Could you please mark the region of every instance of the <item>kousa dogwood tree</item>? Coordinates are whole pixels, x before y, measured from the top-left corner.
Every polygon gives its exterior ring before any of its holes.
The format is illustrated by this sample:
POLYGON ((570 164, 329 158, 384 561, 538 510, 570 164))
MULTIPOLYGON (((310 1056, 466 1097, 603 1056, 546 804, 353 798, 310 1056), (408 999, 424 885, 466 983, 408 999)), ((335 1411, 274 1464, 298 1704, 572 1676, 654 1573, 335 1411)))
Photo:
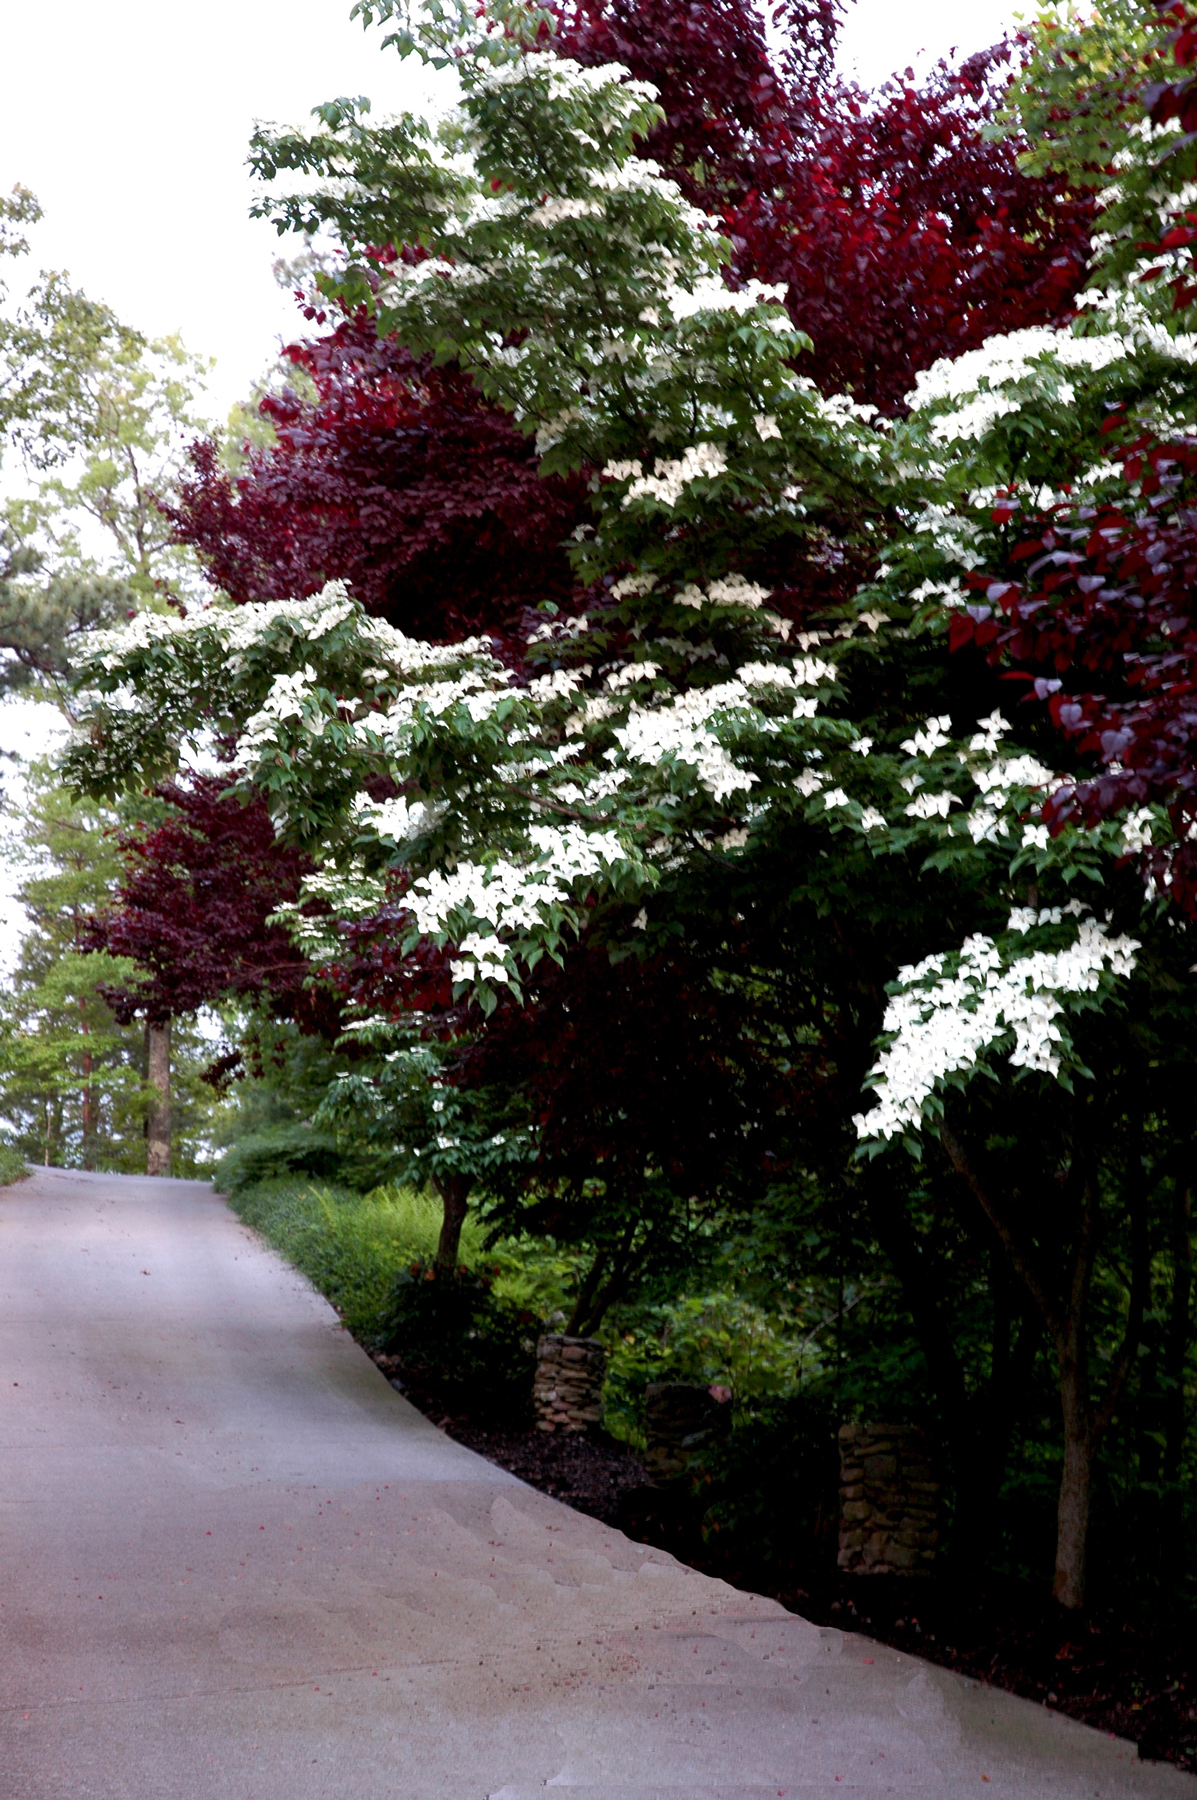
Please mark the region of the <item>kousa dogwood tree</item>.
MULTIPOLYGON (((658 87, 663 114, 634 148, 661 161, 688 198, 722 213, 736 277, 785 274, 790 315, 818 334, 798 360, 825 389, 847 384, 868 399, 899 400, 916 368, 950 345, 969 343, 1001 325, 1040 320, 1070 303, 1087 240, 1087 204, 1063 189, 1059 175, 1024 176, 1009 143, 985 134, 994 106, 994 65, 983 59, 954 74, 940 69, 925 92, 899 83, 872 103, 836 84, 831 70, 838 9, 827 0, 794 0, 775 21, 784 35, 772 48, 753 0, 696 8, 679 0, 583 0, 555 11, 553 32, 536 25, 543 47, 593 65, 617 59, 658 87)), ((170 511, 180 538, 200 551, 212 579, 238 601, 316 592, 328 576, 344 577, 364 604, 416 636, 449 637, 499 630, 508 654, 518 650, 531 601, 571 604, 571 573, 560 543, 585 515, 580 477, 545 476, 532 443, 451 364, 434 367, 359 311, 326 336, 292 346, 287 355, 315 387, 314 399, 288 392, 262 402, 274 434, 234 476, 223 471, 215 444, 197 446, 195 473, 170 511)), ((395 21, 396 8, 368 6, 361 13, 395 21)), ((843 588, 843 572, 826 567, 827 586, 843 588)), ((800 605, 815 597, 808 565, 800 605)), ((458 47, 451 29, 440 48, 450 58, 458 47)))
MULTIPOLYGON (((635 148, 660 119, 652 92, 618 67, 586 68, 536 46, 542 15, 506 7, 452 24, 463 100, 437 127, 408 116, 381 126, 347 103, 324 109, 317 132, 259 138, 259 172, 290 177, 275 214, 284 227, 334 226, 350 257, 337 291, 417 356, 459 368, 530 437, 548 473, 593 470, 589 507, 570 552, 587 605, 565 613, 550 599, 518 670, 484 636, 434 646, 371 614, 343 588, 172 619, 144 617, 100 644, 89 665, 88 743, 75 755, 76 778, 100 786, 151 777, 179 740, 234 735, 245 783, 316 865, 304 888, 321 913, 293 912, 295 935, 317 962, 332 958, 354 925, 392 907, 402 951, 444 955, 455 1005, 482 1022, 531 993, 540 969, 585 936, 612 956, 649 959, 692 932, 696 915, 796 946, 790 970, 756 962, 757 980, 800 973, 827 1087, 867 1148, 937 1139, 1044 1318, 1056 1348, 1065 1431, 1056 1593, 1080 1605, 1092 1455, 1137 1346, 1144 1250, 1131 1207, 1133 1270, 1122 1345, 1099 1403, 1090 1396, 1090 1288, 1105 1218, 1125 1216, 1134 1173, 1123 1140, 1104 1136, 1096 1082, 1134 1062, 1122 1021, 1141 1012, 1172 1069, 1188 1054, 1156 992, 1183 993, 1185 934, 1137 878, 1120 825, 1047 827, 1042 808, 1068 777, 1051 723, 1020 712, 975 650, 949 657, 949 634, 975 600, 968 580, 1012 552, 1011 512, 1045 488, 1105 481, 1102 427, 1115 406, 1129 419, 1188 404, 1189 349, 1145 314, 1097 309, 1075 330, 1020 333, 930 371, 897 429, 843 397, 827 399, 794 365, 808 344, 773 289, 726 283, 727 246, 713 222, 635 148), (1016 1163, 1026 1115, 1036 1180, 1012 1207, 995 1190, 1016 1163), (419 245, 421 255, 378 263, 378 243, 419 245), (858 1097, 872 1063, 873 1105, 858 1097)), ((387 1019, 368 1021, 385 1053, 387 1019)))

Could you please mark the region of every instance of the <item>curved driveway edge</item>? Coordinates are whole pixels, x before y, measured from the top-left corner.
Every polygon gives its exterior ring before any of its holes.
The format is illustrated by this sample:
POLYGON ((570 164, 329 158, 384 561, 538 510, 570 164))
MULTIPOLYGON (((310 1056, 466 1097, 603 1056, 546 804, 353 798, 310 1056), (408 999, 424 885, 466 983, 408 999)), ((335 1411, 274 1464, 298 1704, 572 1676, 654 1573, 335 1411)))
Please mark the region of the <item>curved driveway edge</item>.
POLYGON ((818 1794, 1019 1800, 1197 1800, 1197 1780, 1136 1759, 1132 1746, 852 1635, 817 1628, 770 1601, 735 1591, 546 1498, 439 1433, 388 1385, 319 1297, 200 1183, 43 1171, 0 1197, 0 1800, 527 1800, 560 1789, 581 1800, 793 1800, 818 1794))

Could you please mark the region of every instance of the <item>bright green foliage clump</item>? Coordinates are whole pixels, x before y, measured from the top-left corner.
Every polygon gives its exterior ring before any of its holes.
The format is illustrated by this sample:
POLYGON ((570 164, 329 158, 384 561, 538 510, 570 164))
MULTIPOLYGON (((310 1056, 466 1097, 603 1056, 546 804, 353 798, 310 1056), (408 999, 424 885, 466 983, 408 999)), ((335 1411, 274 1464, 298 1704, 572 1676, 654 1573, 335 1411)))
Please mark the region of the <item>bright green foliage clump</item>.
MULTIPOLYGON (((302 1271, 340 1312, 350 1330, 366 1345, 374 1348, 385 1335, 397 1279, 414 1264, 430 1264, 435 1256, 442 1219, 441 1203, 432 1195, 388 1184, 363 1193, 336 1181, 318 1181, 296 1174, 236 1183, 228 1189, 234 1210, 302 1271)), ((462 1267, 486 1271, 496 1297, 519 1311, 546 1318, 565 1304, 574 1261, 540 1242, 486 1244, 485 1226, 471 1213, 463 1226, 460 1250, 462 1267)), ((230 1164, 237 1168, 237 1145, 220 1167, 218 1186, 230 1164)), ((267 1134, 251 1139, 247 1160, 267 1134)))
POLYGON ((302 1272, 334 1306, 353 1335, 370 1347, 379 1342, 395 1281, 415 1252, 396 1224, 412 1221, 412 1208, 329 1183, 316 1183, 302 1177, 281 1177, 239 1190, 230 1198, 234 1211, 302 1272))
POLYGON ((361 1192, 376 1186, 381 1158, 348 1150, 343 1142, 298 1120, 264 1127, 238 1137, 218 1165, 213 1179, 219 1191, 234 1197, 261 1183, 304 1176, 325 1179, 361 1192))
POLYGON ((0 1144, 0 1186, 7 1186, 24 1179, 30 1171, 24 1157, 8 1144, 0 1144))

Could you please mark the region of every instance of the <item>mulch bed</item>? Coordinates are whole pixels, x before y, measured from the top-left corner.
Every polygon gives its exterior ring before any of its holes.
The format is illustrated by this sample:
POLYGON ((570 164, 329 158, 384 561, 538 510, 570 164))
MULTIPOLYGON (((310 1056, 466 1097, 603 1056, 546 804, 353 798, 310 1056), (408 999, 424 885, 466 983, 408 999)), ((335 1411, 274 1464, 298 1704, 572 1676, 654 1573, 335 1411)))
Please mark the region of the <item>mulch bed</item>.
MULTIPOLYGON (((1027 1588, 877 1577, 847 1577, 831 1571, 802 1585, 736 1563, 701 1535, 699 1517, 687 1494, 647 1487, 643 1463, 629 1448, 601 1433, 563 1437, 539 1432, 518 1421, 492 1428, 447 1408, 436 1393, 407 1378, 402 1385, 409 1398, 452 1437, 549 1495, 732 1584, 771 1597, 816 1623, 862 1633, 888 1645, 1041 1703, 1101 1730, 1136 1742, 1142 1759, 1164 1761, 1197 1774, 1197 1642, 1191 1621, 1133 1621, 1102 1613, 1072 1616, 1027 1588)), ((393 1378, 399 1365, 380 1355, 377 1363, 393 1378)))
POLYGON ((643 1488, 646 1474, 640 1461, 624 1444, 601 1433, 586 1435, 541 1433, 518 1419, 501 1425, 484 1424, 447 1404, 436 1388, 421 1381, 419 1373, 401 1366, 397 1358, 375 1353, 374 1360, 383 1371, 424 1414, 457 1441, 493 1461, 537 1489, 579 1510, 610 1524, 619 1524, 627 1493, 643 1488))
POLYGON ((1136 1742, 1141 1759, 1165 1761, 1197 1774, 1197 1659, 1191 1622, 1130 1621, 1111 1614, 1072 1615, 1032 1592, 976 1588, 962 1593, 960 1584, 840 1576, 820 1593, 777 1593, 782 1603, 818 1622, 861 1632, 889 1645, 1049 1706, 1095 1728, 1136 1742))

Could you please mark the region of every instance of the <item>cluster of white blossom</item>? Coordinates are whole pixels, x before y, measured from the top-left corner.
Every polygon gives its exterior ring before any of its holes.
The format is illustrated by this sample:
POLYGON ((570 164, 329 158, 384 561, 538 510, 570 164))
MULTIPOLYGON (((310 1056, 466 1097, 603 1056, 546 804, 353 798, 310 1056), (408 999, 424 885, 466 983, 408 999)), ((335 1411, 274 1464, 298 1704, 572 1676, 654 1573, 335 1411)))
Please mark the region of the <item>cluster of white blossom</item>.
MULTIPOLYGON (((1085 330, 1030 328, 990 338, 977 349, 951 359, 943 359, 919 374, 907 399, 915 414, 932 411, 931 440, 944 445, 982 440, 1000 418, 1018 414, 1032 395, 1071 408, 1078 397, 1074 376, 1090 377, 1118 363, 1133 363, 1147 353, 1187 366, 1197 360, 1197 337, 1172 331, 1151 317, 1141 303, 1121 292, 1112 291, 1092 296, 1084 317, 1085 330)), ((1055 497, 1050 489, 1040 504, 1052 504, 1055 497)))
POLYGON ((370 829, 380 838, 399 848, 437 828, 446 813, 443 801, 423 800, 410 801, 401 795, 376 803, 367 794, 359 794, 354 801, 353 811, 360 823, 370 829))
POLYGON ((1154 840, 1153 835, 1154 815, 1151 806, 1141 806, 1130 811, 1120 820, 1122 846, 1127 854, 1137 854, 1152 846, 1154 840))
POLYGON ((668 704, 657 708, 631 708, 626 724, 613 733, 629 760, 654 767, 669 757, 695 769, 699 783, 717 802, 739 792, 747 791, 758 779, 756 775, 739 767, 709 725, 714 715, 743 700, 746 691, 737 684, 728 683, 709 689, 696 689, 673 698, 668 704))
MULTIPOLYGON (((769 284, 752 278, 740 289, 731 289, 716 275, 699 278, 687 286, 675 285, 669 287, 663 296, 663 302, 675 321, 682 321, 701 312, 725 312, 743 317, 759 308, 783 308, 787 289, 787 283, 769 284)), ((793 329, 788 316, 783 314, 766 314, 767 322, 776 330, 787 332, 793 329)))
POLYGON ((568 220, 603 216, 606 210, 603 200, 592 198, 569 197, 549 200, 532 210, 528 216, 530 224, 549 226, 568 220))
POLYGON ((917 819, 927 820, 936 817, 946 818, 952 805, 959 804, 958 797, 948 791, 919 793, 904 809, 907 816, 917 819))
MULTIPOLYGON (((788 663, 756 663, 743 665, 730 680, 661 698, 656 704, 630 707, 626 723, 612 733, 626 756, 634 762, 655 768, 669 758, 695 769, 700 786, 718 802, 750 789, 759 777, 739 766, 720 741, 716 727, 718 716, 758 708, 761 695, 784 693, 834 680, 836 672, 832 665, 814 657, 799 657, 788 663)), ((793 702, 792 717, 813 717, 818 705, 816 696, 797 694, 793 702)))
POLYGON ((903 741, 901 746, 911 757, 918 756, 928 757, 950 742, 950 733, 951 721, 950 715, 943 715, 927 719, 923 728, 917 731, 912 738, 903 741))
POLYGON ((310 598, 281 600, 241 606, 211 605, 183 615, 141 611, 121 626, 91 634, 87 646, 89 666, 115 673, 135 651, 208 637, 223 650, 234 670, 240 654, 266 641, 282 625, 294 636, 315 642, 346 620, 354 610, 343 583, 335 581, 310 598))
POLYGON ((601 473, 614 481, 631 480, 621 503, 626 508, 638 499, 652 499, 671 509, 677 505, 688 485, 699 479, 713 479, 727 471, 728 463, 726 451, 713 443, 701 442, 687 447, 680 459, 657 459, 654 474, 645 475, 639 459, 608 463, 601 473))
POLYGON ((995 392, 1003 387, 1025 381, 1029 375, 1051 372, 1052 361, 1064 368, 1097 371, 1127 356, 1129 347, 1120 333, 1113 332, 1082 336, 1064 328, 1030 327, 988 338, 980 347, 953 358, 942 358, 916 376, 916 384, 906 397, 911 409, 922 410, 943 400, 966 400, 983 391, 995 392))
MULTIPOLYGON (((708 581, 705 589, 696 582, 689 583, 674 596, 678 604, 698 610, 708 603, 713 605, 739 607, 751 610, 759 609, 768 598, 771 590, 749 581, 738 572, 708 581)), ((628 591, 627 584, 620 584, 624 591, 628 591)))
POLYGON ((585 97, 602 98, 605 111, 628 120, 635 120, 644 106, 657 100, 657 90, 651 84, 633 79, 623 64, 584 65, 551 52, 523 49, 508 60, 482 68, 473 77, 472 85, 481 90, 536 84, 542 87, 549 99, 570 101, 585 97))
POLYGON ((511 851, 504 859, 488 863, 463 862, 451 871, 434 870, 413 882, 403 901, 421 935, 458 945, 454 974, 458 979, 509 982, 515 974, 516 959, 511 940, 516 935, 538 936, 572 911, 576 886, 635 860, 614 830, 589 830, 572 823, 563 826, 532 825, 523 857, 511 851))
MULTIPOLYGON (((1006 1051, 1013 1067, 1059 1076, 1064 1034, 1059 1021, 1066 1008, 1062 996, 1095 994, 1105 976, 1126 978, 1134 971, 1138 942, 1126 936, 1111 937, 1101 920, 1080 919, 1072 942, 1061 948, 1012 952, 984 934, 972 935, 954 956, 934 955, 900 971, 897 986, 885 1013, 884 1031, 893 1037, 870 1072, 877 1104, 853 1119, 861 1139, 887 1139, 921 1128, 927 1102, 952 1078, 967 1078, 988 1051, 1006 1051)), ((1021 936, 1033 927, 1060 926, 1066 909, 1038 912, 1022 908, 1010 916, 1009 931, 1021 936)))
MULTIPOLYGON (((987 391, 976 396, 953 412, 935 419, 931 428, 933 439, 945 443, 971 439, 977 441, 986 436, 998 419, 1021 411, 1021 403, 1015 396, 996 391, 987 391)), ((1068 404, 1075 396, 1071 390, 1061 396, 1068 404)))

